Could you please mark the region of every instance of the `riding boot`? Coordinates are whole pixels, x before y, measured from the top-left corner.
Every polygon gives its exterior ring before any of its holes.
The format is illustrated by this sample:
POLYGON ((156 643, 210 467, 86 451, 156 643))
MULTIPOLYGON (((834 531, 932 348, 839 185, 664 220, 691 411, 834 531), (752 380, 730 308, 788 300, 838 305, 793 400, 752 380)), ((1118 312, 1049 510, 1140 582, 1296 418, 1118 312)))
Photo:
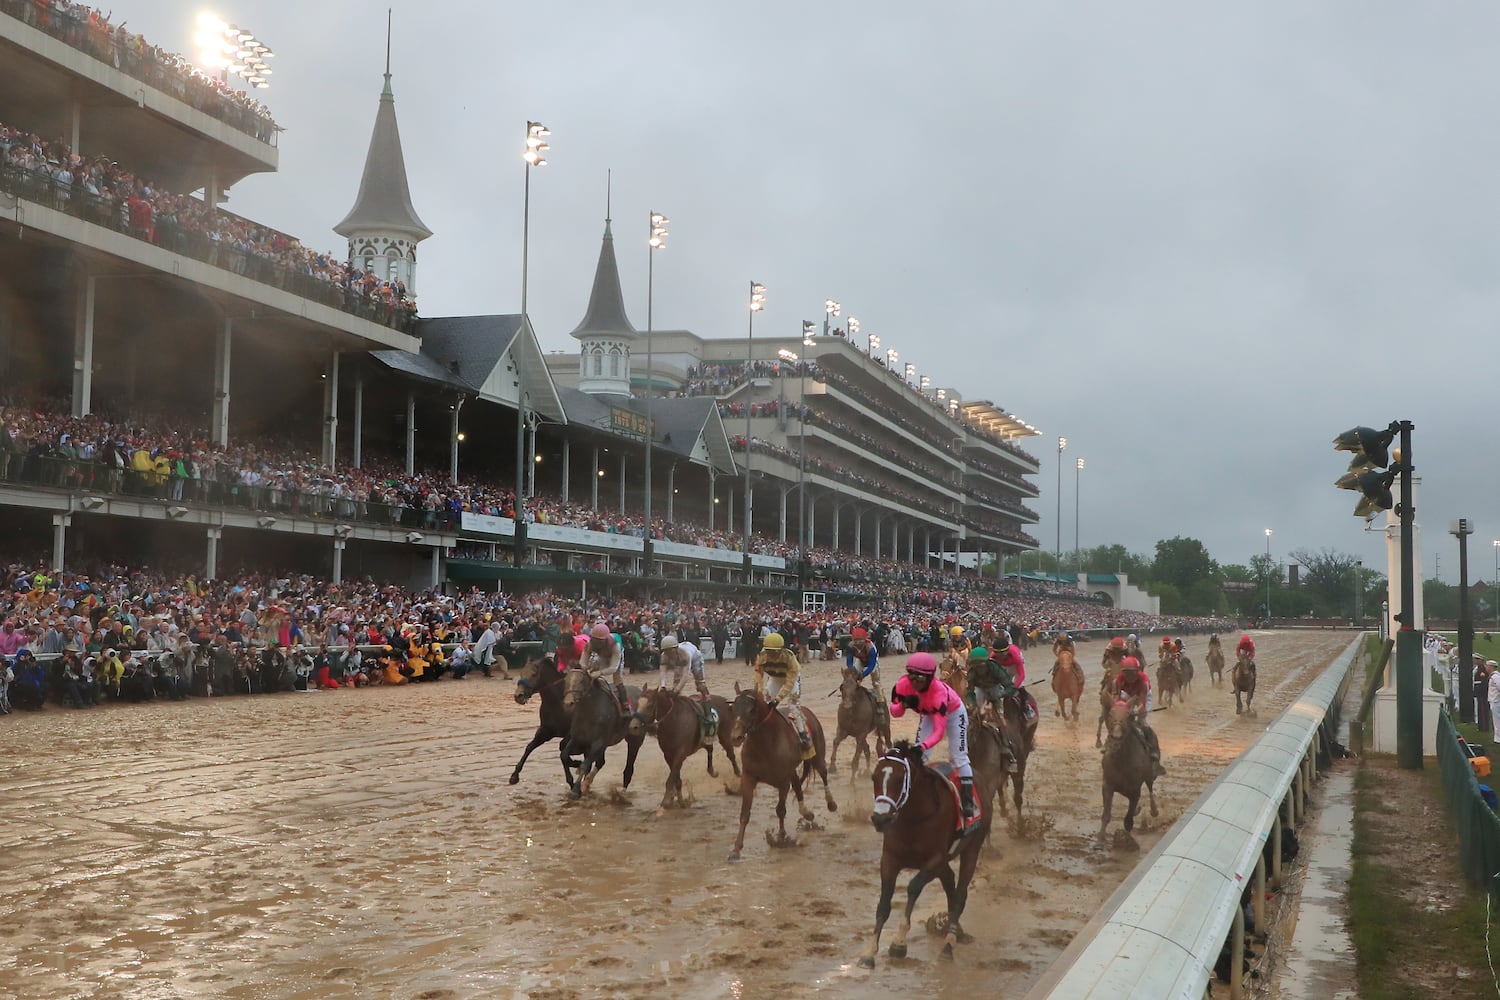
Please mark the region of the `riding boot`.
POLYGON ((966 824, 971 821, 977 816, 977 812, 974 794, 974 786, 972 777, 961 777, 959 788, 963 818, 966 824))
POLYGON ((797 707, 793 706, 790 713, 790 717, 797 734, 803 759, 810 759, 815 753, 811 739, 800 711, 797 707))
POLYGON ((1006 772, 1013 774, 1018 773, 1020 769, 1019 756, 1013 741, 1008 734, 1002 737, 1002 748, 1006 772))
POLYGON ((1154 776, 1160 778, 1167 773, 1161 763, 1161 752, 1157 735, 1153 728, 1145 727, 1144 732, 1147 746, 1152 760, 1154 776))
POLYGON ((625 685, 620 682, 614 682, 614 691, 619 703, 621 716, 623 718, 629 718, 632 712, 632 708, 625 685))

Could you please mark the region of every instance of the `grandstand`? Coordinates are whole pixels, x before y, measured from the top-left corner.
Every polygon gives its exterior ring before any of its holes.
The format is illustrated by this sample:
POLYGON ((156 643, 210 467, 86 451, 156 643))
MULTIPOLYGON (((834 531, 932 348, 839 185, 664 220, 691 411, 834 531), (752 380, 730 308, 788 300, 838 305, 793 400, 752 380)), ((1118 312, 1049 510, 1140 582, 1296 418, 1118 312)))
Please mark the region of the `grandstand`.
POLYGON ((362 177, 349 179, 353 206, 333 228, 346 245, 329 253, 224 209, 234 183, 278 168, 277 130, 268 110, 72 3, 43 18, 34 3, 0 0, 0 418, 0 503, 11 515, 0 542, 13 548, 51 533, 54 569, 81 553, 141 562, 186 561, 211 578, 222 566, 295 566, 339 580, 346 572, 425 586, 455 584, 652 586, 684 593, 769 587, 994 586, 971 568, 1032 547, 1038 461, 1019 444, 1035 430, 990 402, 912 384, 889 356, 837 329, 745 339, 656 330, 651 371, 644 369, 644 339, 625 312, 608 219, 573 353, 546 353, 521 315, 430 317, 417 311, 417 245, 431 236, 407 184, 391 74, 385 73, 362 177), (650 484, 643 477, 646 435, 656 455, 650 484), (653 523, 639 516, 649 488, 653 523))

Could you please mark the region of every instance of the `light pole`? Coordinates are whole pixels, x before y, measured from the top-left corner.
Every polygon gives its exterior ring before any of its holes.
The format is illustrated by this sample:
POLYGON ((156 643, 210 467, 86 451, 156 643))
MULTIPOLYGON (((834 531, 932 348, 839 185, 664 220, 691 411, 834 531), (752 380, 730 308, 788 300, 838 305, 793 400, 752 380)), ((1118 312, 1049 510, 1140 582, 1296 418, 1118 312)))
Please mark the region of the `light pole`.
MULTIPOLYGON (((551 149, 545 139, 552 133, 541 123, 527 120, 524 152, 523 241, 522 296, 521 308, 523 328, 529 328, 528 310, 529 244, 529 193, 531 168, 547 165, 543 154, 551 149)), ((526 537, 525 486, 526 465, 522 459, 526 452, 527 396, 526 387, 521 384, 518 388, 518 413, 516 448, 514 564, 518 567, 522 565, 526 537)))
POLYGON ((1354 610, 1356 631, 1360 628, 1362 605, 1362 591, 1363 587, 1362 574, 1362 560, 1357 560, 1354 567, 1355 577, 1354 610))
POLYGON ((1266 554, 1267 558, 1266 577, 1265 627, 1269 628, 1271 613, 1271 571, 1274 565, 1271 561, 1271 538, 1273 534, 1273 529, 1269 527, 1263 530, 1266 538, 1266 554))
POLYGON ((1085 466, 1085 458, 1079 457, 1076 462, 1075 481, 1075 572, 1081 572, 1081 551, 1079 539, 1080 507, 1080 494, 1081 474, 1085 466))
MULTIPOLYGON (((799 376, 799 484, 798 488, 799 504, 799 590, 805 589, 805 566, 806 548, 811 541, 805 528, 807 512, 807 505, 805 493, 806 426, 805 411, 805 383, 806 375, 804 370, 799 376)), ((810 348, 816 345, 808 330, 804 330, 803 344, 804 348, 810 348)))
POLYGON ((646 441, 644 471, 644 500, 643 573, 649 577, 652 566, 652 479, 651 475, 654 432, 652 421, 653 371, 653 334, 654 260, 656 253, 665 247, 668 218, 652 210, 649 214, 648 259, 648 305, 647 360, 644 391, 645 395, 646 441))
POLYGON ((1060 436, 1057 442, 1057 498, 1055 564, 1054 571, 1060 571, 1061 535, 1061 468, 1062 454, 1066 447, 1067 443, 1066 437, 1060 436))
POLYGON ((852 346, 854 338, 858 333, 860 328, 860 323, 857 318, 851 315, 846 324, 848 339, 852 346))
POLYGON ((778 358, 782 365, 778 367, 777 377, 778 389, 778 403, 777 416, 780 429, 784 432, 787 423, 785 407, 784 380, 786 374, 783 368, 789 364, 795 366, 799 356, 794 352, 784 348, 778 350, 778 358))
POLYGON ((1500 629, 1500 538, 1493 541, 1495 560, 1495 567, 1492 579, 1492 594, 1491 599, 1496 608, 1496 626, 1500 629))
POLYGON ((753 358, 753 323, 755 314, 764 310, 766 286, 751 280, 750 288, 745 369, 747 389, 745 396, 746 430, 745 436, 746 446, 744 469, 745 480, 742 519, 742 552, 746 569, 746 577, 748 582, 749 552, 749 539, 752 522, 752 496, 750 471, 751 449, 751 418, 752 406, 748 389, 753 358))
MULTIPOLYGON (((829 336, 831 320, 841 315, 841 303, 829 297, 825 302, 825 318, 823 322, 823 336, 829 336)), ((858 328, 858 321, 851 317, 850 322, 855 333, 858 328)))

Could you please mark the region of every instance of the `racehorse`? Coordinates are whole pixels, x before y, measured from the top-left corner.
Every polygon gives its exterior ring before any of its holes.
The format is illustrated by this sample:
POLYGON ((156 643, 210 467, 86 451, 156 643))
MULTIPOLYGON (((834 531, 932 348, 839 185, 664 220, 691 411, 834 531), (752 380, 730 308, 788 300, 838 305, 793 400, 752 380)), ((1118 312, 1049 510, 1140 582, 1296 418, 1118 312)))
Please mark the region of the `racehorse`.
POLYGON ((940 679, 957 693, 960 699, 964 699, 967 691, 967 665, 949 652, 943 658, 939 663, 940 679))
POLYGON ((856 743, 851 770, 851 781, 858 772, 860 756, 864 757, 867 767, 873 764, 868 738, 873 733, 876 739, 876 754, 883 754, 891 742, 889 714, 879 702, 873 690, 863 687, 851 673, 845 671, 839 688, 840 700, 837 716, 837 732, 830 751, 829 772, 836 773, 836 760, 840 742, 851 737, 856 743))
POLYGON ((1256 686, 1256 673, 1253 659, 1244 653, 1237 653, 1236 662, 1231 675, 1231 684, 1236 698, 1236 714, 1253 713, 1252 705, 1256 686), (1242 709, 1241 693, 1245 695, 1242 709))
POLYGON ((1122 825, 1127 833, 1133 829, 1142 785, 1148 789, 1151 817, 1159 814, 1154 795, 1155 770, 1146 743, 1131 721, 1129 706, 1116 701, 1111 707, 1108 718, 1109 735, 1102 757, 1102 789, 1103 809, 1099 834, 1103 836, 1111 819, 1112 801, 1115 794, 1124 795, 1129 805, 1122 825))
MULTIPOLYGON (((553 739, 566 739, 572 723, 573 711, 564 706, 564 674, 557 669, 554 661, 550 657, 541 659, 529 659, 518 676, 514 697, 517 704, 525 706, 533 694, 540 695, 539 725, 510 776, 509 784, 519 783, 522 768, 533 751, 541 745, 553 739)), ((564 755, 563 764, 566 783, 571 787, 574 781, 570 759, 564 755)))
POLYGON ((981 819, 964 834, 959 831, 960 807, 949 778, 923 763, 921 749, 904 740, 885 751, 871 775, 876 800, 870 821, 883 838, 880 865, 881 888, 873 935, 858 964, 873 969, 883 927, 889 916, 897 877, 903 870, 916 870, 907 886, 907 903, 900 927, 887 952, 892 958, 905 958, 913 910, 924 887, 936 877, 946 893, 947 913, 943 958, 953 958, 953 944, 964 936, 959 922, 966 905, 968 891, 992 818, 989 790, 976 772, 974 795, 981 819), (950 861, 956 854, 960 863, 956 878, 950 861))
POLYGON ((1182 675, 1180 667, 1176 659, 1172 658, 1159 663, 1157 670, 1157 686, 1162 698, 1162 708, 1170 708, 1173 702, 1174 697, 1181 696, 1182 682, 1182 675))
POLYGON ((785 816, 787 791, 795 791, 800 815, 810 823, 815 815, 804 803, 804 784, 814 770, 822 777, 827 811, 836 812, 837 806, 828 788, 824 733, 815 715, 806 707, 800 708, 815 754, 803 761, 801 746, 792 721, 780 711, 762 699, 752 690, 741 691, 736 683, 736 697, 731 707, 734 728, 733 743, 743 742, 740 792, 741 806, 738 833, 729 861, 740 859, 757 783, 770 785, 778 791, 777 813, 781 841, 786 842, 785 816))
MULTIPOLYGON (((623 775, 623 785, 627 789, 633 776, 635 762, 645 734, 631 735, 628 731, 630 717, 623 717, 614 695, 604 681, 592 679, 586 670, 574 666, 564 676, 563 706, 572 708, 573 714, 568 734, 561 744, 560 757, 566 772, 573 754, 579 754, 579 772, 577 781, 571 785, 569 797, 576 800, 588 792, 593 780, 604 765, 606 749, 624 740, 627 745, 627 760, 623 775)), ((639 689, 626 688, 627 699, 639 696, 639 689)))
POLYGON ((1117 697, 1115 677, 1107 670, 1101 680, 1099 691, 1100 713, 1098 723, 1096 727, 1096 749, 1103 746, 1101 735, 1104 728, 1108 724, 1109 715, 1117 697))
POLYGON ((682 795, 681 768, 686 759, 701 749, 707 750, 707 770, 710 777, 718 777, 713 762, 713 744, 715 736, 737 775, 741 772, 729 738, 729 703, 721 696, 712 696, 704 704, 716 714, 715 733, 704 737, 705 725, 693 700, 665 688, 641 693, 628 728, 631 736, 653 730, 669 768, 664 795, 658 814, 672 804, 687 805, 682 795))
POLYGON ((1079 701, 1085 688, 1085 677, 1072 649, 1063 649, 1057 654, 1051 674, 1051 686, 1058 699, 1058 706, 1054 714, 1060 716, 1066 721, 1077 721, 1079 701), (1073 703, 1071 717, 1068 711, 1067 703, 1070 699, 1073 703))
POLYGON ((1181 654, 1179 658, 1179 668, 1181 675, 1183 701, 1186 700, 1186 692, 1190 690, 1195 671, 1194 665, 1191 659, 1185 654, 1181 654))
POLYGON ((1206 657, 1206 663, 1210 672, 1212 684, 1217 687, 1221 684, 1225 665, 1224 656, 1218 644, 1211 644, 1206 657))

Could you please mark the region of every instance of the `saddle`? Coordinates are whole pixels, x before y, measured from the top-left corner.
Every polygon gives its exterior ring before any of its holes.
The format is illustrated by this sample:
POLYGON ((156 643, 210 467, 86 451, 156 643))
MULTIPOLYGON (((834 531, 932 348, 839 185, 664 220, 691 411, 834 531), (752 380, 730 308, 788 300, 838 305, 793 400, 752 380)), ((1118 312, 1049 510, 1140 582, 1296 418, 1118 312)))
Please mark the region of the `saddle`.
MULTIPOLYGON (((983 809, 977 809, 974 817, 966 821, 963 812, 960 788, 960 777, 950 763, 943 762, 939 764, 923 764, 926 769, 945 781, 954 799, 956 818, 954 832, 955 839, 960 839, 972 832, 982 818, 983 809)), ((976 787, 975 796, 979 795, 976 787)))
POLYGON ((684 698, 692 707, 697 718, 700 741, 705 745, 709 744, 717 737, 720 720, 718 712, 708 700, 695 697, 684 698))

